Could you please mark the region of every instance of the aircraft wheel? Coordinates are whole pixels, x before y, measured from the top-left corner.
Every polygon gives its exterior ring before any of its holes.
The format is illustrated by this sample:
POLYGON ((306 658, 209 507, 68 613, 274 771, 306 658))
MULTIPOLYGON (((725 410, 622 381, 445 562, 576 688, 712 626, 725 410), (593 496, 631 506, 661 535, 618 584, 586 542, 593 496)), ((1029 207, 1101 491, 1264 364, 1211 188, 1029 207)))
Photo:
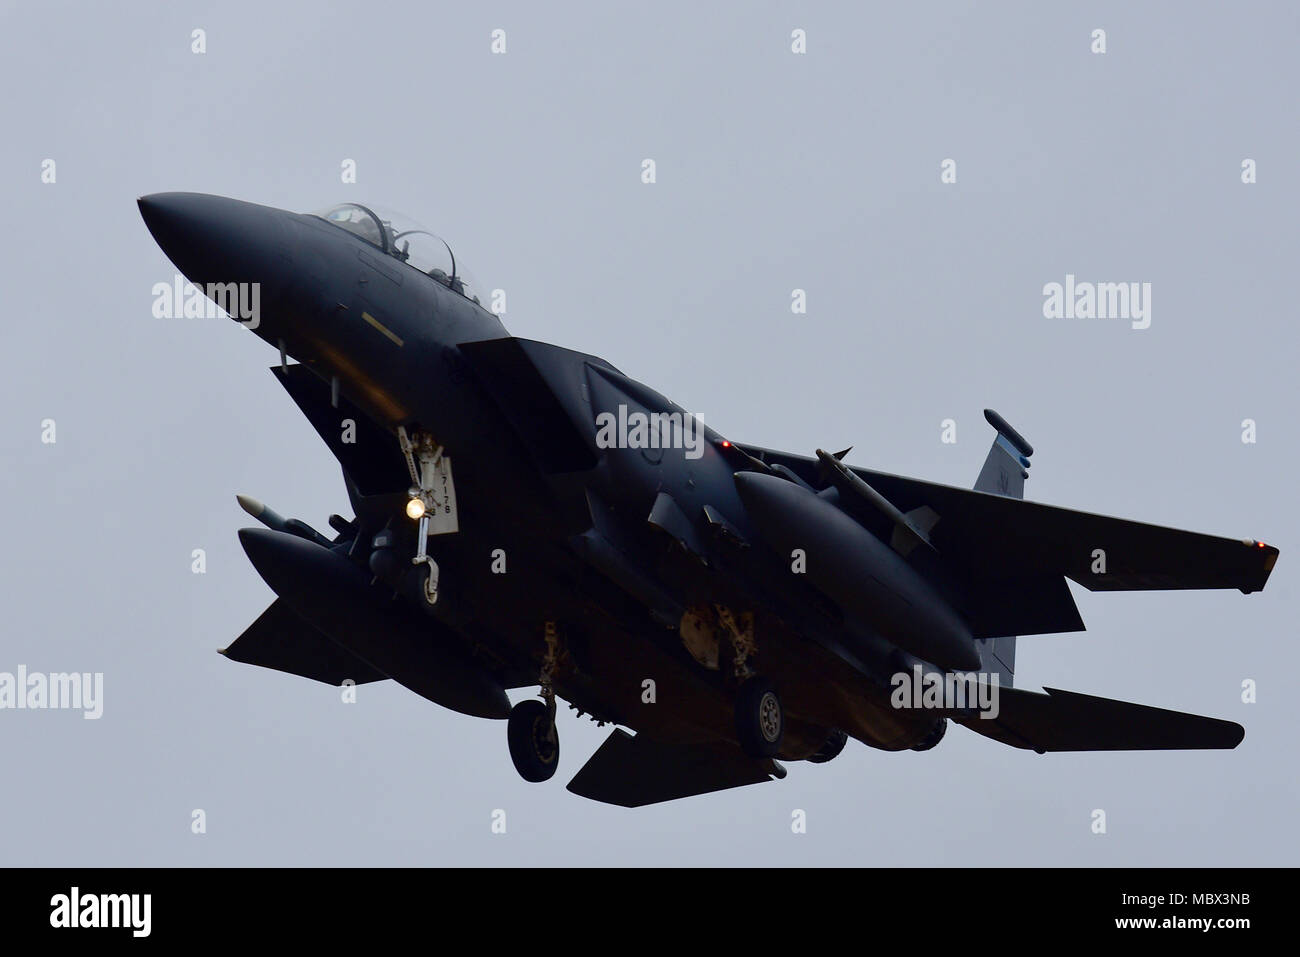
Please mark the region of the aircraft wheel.
POLYGON ((784 728, 784 718, 781 703, 773 684, 764 677, 749 678, 740 688, 736 700, 736 726, 739 740, 743 750, 753 758, 773 758, 779 751, 782 743, 784 728))
POLYGON ((559 749, 558 733, 546 703, 540 700, 530 699, 518 703, 510 711, 507 726, 508 745, 511 757, 517 771, 524 780, 535 783, 546 781, 553 776, 558 765, 559 749))

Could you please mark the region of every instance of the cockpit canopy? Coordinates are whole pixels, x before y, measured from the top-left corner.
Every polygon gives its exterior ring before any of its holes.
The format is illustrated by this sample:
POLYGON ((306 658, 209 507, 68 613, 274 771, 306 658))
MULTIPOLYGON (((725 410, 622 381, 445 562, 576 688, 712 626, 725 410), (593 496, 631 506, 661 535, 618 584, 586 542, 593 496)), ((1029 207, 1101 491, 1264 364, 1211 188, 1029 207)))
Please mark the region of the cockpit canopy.
POLYGON ((444 240, 408 218, 379 207, 369 207, 354 203, 343 203, 312 214, 356 235, 380 249, 386 254, 415 268, 475 303, 479 303, 480 287, 456 260, 449 246, 444 240))

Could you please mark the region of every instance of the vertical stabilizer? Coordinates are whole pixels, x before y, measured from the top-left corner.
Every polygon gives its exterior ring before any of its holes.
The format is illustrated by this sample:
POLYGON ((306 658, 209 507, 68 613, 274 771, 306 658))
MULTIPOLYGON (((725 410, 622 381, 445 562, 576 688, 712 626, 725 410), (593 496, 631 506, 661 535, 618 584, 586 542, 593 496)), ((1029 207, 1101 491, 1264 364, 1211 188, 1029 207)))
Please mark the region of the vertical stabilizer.
MULTIPOLYGON (((974 486, 976 491, 1015 498, 1022 498, 1033 448, 1021 435, 995 411, 987 408, 984 412, 986 420, 997 430, 997 434, 974 486)), ((1001 686, 1009 688, 1013 684, 1016 636, 1005 636, 978 640, 985 671, 998 674, 1001 686)))

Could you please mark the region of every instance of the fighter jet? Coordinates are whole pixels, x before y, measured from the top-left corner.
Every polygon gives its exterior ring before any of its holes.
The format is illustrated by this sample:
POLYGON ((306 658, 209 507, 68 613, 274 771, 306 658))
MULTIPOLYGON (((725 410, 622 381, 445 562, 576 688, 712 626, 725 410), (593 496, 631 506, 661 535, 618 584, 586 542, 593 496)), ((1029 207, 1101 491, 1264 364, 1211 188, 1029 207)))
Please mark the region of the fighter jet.
POLYGON ((1039 692, 1014 687, 1017 637, 1084 630, 1067 579, 1091 591, 1265 587, 1279 550, 1260 541, 1214 537, 1035 503, 1022 498, 1033 448, 1002 416, 985 411, 996 437, 971 490, 846 465, 844 452, 795 455, 728 438, 658 392, 595 356, 511 335, 445 240, 398 215, 352 202, 304 215, 212 195, 164 192, 137 201, 148 230, 190 284, 280 353, 272 371, 340 463, 353 517, 329 516, 330 536, 241 495, 240 504, 262 524, 237 533, 250 560, 277 598, 222 654, 231 659, 338 685, 391 679, 438 705, 478 718, 505 719, 509 754, 524 780, 545 782, 558 768, 557 702, 615 729, 567 785, 577 795, 630 808, 785 777, 784 761, 829 762, 852 740, 886 751, 933 749, 951 722, 1009 746, 1042 752, 1234 748, 1245 732, 1233 722, 1049 688, 1039 692), (507 689, 540 690, 511 707, 507 689))

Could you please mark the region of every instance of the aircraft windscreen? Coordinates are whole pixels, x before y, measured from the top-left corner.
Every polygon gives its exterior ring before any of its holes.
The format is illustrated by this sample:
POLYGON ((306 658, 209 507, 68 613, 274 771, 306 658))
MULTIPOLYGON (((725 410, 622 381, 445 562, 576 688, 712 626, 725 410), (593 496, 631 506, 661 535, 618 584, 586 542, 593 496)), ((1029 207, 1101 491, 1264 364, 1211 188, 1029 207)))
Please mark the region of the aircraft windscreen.
POLYGON ((445 286, 479 304, 479 287, 464 267, 459 264, 446 241, 409 218, 380 207, 369 207, 354 203, 343 203, 312 214, 354 234, 377 247, 390 256, 411 266, 445 286))
POLYGON ((384 248, 384 235, 379 218, 364 207, 354 204, 343 204, 314 214, 333 224, 357 235, 380 248, 384 248))

